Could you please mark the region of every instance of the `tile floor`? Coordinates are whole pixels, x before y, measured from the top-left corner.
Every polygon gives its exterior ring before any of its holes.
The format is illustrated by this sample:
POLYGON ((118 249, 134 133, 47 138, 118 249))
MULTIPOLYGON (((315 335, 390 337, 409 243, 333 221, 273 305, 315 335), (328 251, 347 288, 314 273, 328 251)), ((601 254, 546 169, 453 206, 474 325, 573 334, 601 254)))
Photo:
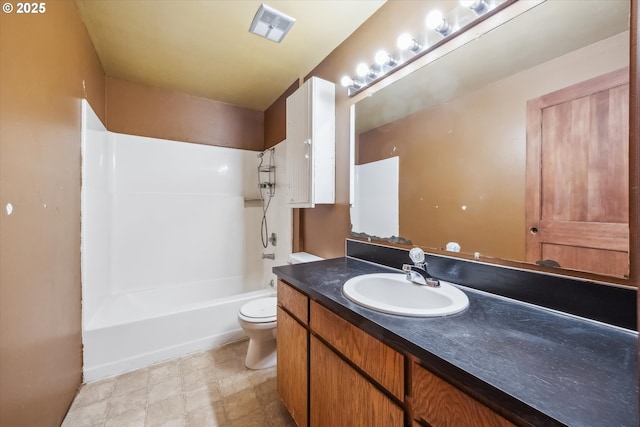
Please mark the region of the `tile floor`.
POLYGON ((276 368, 253 371, 246 369, 243 364, 248 342, 244 340, 214 349, 194 354, 115 377, 84 385, 76 397, 62 425, 64 427, 182 427, 218 426, 233 427, 295 427, 295 424, 280 401, 276 391, 276 368))

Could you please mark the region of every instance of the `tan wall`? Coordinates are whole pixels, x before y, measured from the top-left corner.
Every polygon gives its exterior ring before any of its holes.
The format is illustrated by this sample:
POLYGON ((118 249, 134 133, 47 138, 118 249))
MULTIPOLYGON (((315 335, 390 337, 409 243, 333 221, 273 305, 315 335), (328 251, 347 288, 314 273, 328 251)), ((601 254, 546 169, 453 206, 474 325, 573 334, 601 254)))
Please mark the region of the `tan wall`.
POLYGON ((73 1, 48 1, 44 15, 0 14, 0 237, 0 426, 56 426, 60 424, 81 382, 82 355, 81 348, 80 214, 81 154, 81 98, 87 97, 97 114, 104 119, 104 74, 73 1), (10 203, 14 211, 9 215, 5 207, 10 203))
POLYGON ((626 66, 628 61, 628 32, 616 36, 493 83, 471 93, 361 134, 358 141, 357 163, 365 163, 398 155, 400 163, 399 202, 400 214, 400 236, 424 247, 443 249, 447 242, 456 240, 462 247, 462 251, 469 253, 479 252, 484 255, 503 259, 525 261, 525 174, 526 152, 526 101, 626 66))
POLYGON ((264 112, 257 111, 212 100, 114 78, 106 77, 106 127, 111 131, 121 133, 202 144, 260 151, 264 149, 264 112))
POLYGON ((270 148, 276 145, 286 139, 286 100, 299 86, 299 82, 295 81, 264 113, 264 149, 270 148))

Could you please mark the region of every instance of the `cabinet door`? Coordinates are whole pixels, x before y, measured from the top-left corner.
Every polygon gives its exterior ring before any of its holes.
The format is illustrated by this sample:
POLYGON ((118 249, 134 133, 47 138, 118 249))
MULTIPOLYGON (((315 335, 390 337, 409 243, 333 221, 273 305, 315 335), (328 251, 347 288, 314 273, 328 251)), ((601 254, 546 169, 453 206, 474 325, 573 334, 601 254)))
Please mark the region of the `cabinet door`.
POLYGON ((286 102, 287 144, 287 172, 289 183, 289 193, 288 202, 291 207, 300 208, 313 207, 317 204, 335 204, 335 84, 315 77, 311 77, 298 90, 288 97, 286 102))
POLYGON ((403 411, 386 396, 318 339, 311 335, 310 362, 310 427, 403 427, 404 417, 403 411))
POLYGON ((516 427, 512 423, 440 378, 418 365, 413 364, 412 387, 414 418, 422 423, 434 427, 458 427, 462 426, 487 427, 516 427))
POLYGON ((287 172, 289 183, 289 204, 295 207, 313 207, 312 200, 312 184, 311 179, 313 155, 311 133, 311 92, 309 84, 305 84, 287 98, 286 104, 287 160, 287 172))
POLYGON ((277 320, 278 324, 277 341, 277 390, 284 404, 299 427, 308 427, 308 331, 285 311, 278 306, 277 320))

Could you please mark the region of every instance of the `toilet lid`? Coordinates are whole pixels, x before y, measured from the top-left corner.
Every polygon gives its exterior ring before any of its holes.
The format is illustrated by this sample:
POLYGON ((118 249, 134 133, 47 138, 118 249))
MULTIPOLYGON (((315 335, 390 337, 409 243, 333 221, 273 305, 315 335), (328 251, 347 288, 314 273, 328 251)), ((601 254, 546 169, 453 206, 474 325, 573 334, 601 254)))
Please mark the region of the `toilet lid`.
POLYGON ((240 314, 246 317, 255 319, 265 323, 276 319, 277 303, 277 297, 267 297, 250 301, 241 306, 240 310, 240 314))

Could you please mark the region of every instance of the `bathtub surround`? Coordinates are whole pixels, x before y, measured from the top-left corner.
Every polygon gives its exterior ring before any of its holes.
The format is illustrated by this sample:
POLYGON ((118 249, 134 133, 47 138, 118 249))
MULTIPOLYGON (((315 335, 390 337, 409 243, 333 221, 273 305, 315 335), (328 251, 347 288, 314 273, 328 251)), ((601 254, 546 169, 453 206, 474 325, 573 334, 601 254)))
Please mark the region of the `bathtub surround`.
MULTIPOLYGON (((288 206, 287 191, 286 141, 282 141, 271 148, 274 148, 275 180, 276 185, 274 194, 270 202, 266 217, 268 225, 268 234, 276 233, 277 239, 275 246, 269 241, 267 248, 262 248, 261 244, 248 246, 248 252, 247 257, 257 264, 261 266, 261 277, 265 286, 271 286, 275 289, 276 277, 271 271, 273 266, 287 264, 289 256, 292 252, 292 209, 288 206), (274 259, 262 259, 261 253, 274 254, 274 259)), ((253 221, 248 225, 247 232, 251 239, 260 240, 260 218, 257 222, 253 221)), ((261 204, 253 204, 248 209, 252 210, 252 218, 255 210, 255 215, 262 216, 261 204)), ((257 189, 257 177, 255 177, 255 186, 257 189)), ((262 193, 266 196, 264 189, 262 193)))
POLYGON ((88 325, 91 315, 97 312, 102 302, 108 297, 110 276, 110 244, 109 223, 110 195, 108 190, 110 185, 108 179, 109 158, 111 152, 110 135, 101 121, 87 101, 82 100, 82 176, 81 199, 81 256, 82 308, 82 325, 88 325), (92 289, 87 289, 90 282, 92 289))
MULTIPOLYGON (((84 381, 90 382, 244 337, 235 313, 248 300, 274 293, 269 286, 272 275, 263 273, 273 265, 273 260, 261 260, 260 228, 261 210, 245 203, 245 199, 258 199, 256 152, 184 143, 108 132, 85 102, 84 107, 86 131, 83 141, 82 234, 84 381)), ((290 240, 290 219, 274 204, 270 213, 281 217, 270 218, 271 230, 282 236, 281 243, 290 240)), ((276 256, 284 263, 290 247, 283 243, 276 256)))

